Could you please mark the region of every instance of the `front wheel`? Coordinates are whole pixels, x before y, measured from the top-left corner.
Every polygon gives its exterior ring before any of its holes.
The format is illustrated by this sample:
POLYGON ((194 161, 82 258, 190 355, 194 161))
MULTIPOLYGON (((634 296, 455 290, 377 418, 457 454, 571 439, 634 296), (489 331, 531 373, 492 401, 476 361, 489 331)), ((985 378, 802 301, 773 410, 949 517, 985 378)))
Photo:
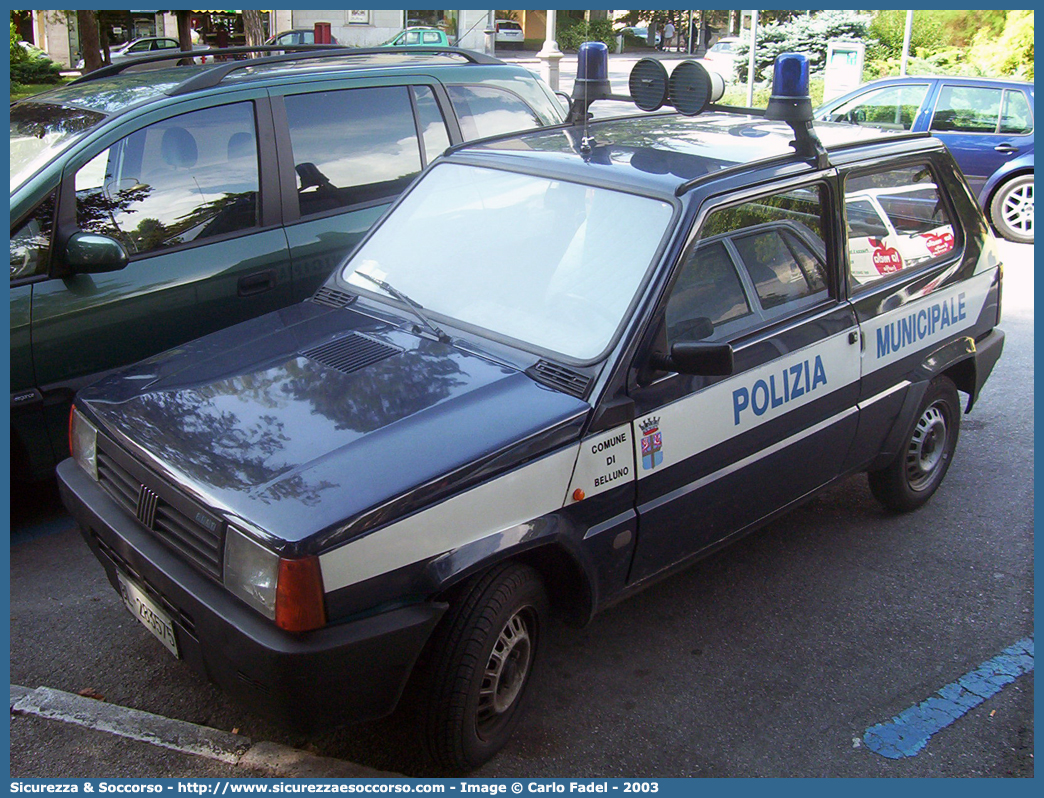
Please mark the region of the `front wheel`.
POLYGON ((1017 176, 1003 184, 997 191, 990 204, 990 218, 997 231, 1007 240, 1019 243, 1034 243, 1033 222, 1034 214, 1033 199, 1034 181, 1033 174, 1017 176))
POLYGON ((472 770, 487 761, 503 747, 517 724, 531 678, 548 611, 546 592, 537 572, 524 564, 510 563, 498 566, 469 583, 436 632, 430 645, 422 706, 425 745, 433 760, 442 767, 462 771, 472 770))
POLYGON ((917 420, 896 457, 887 467, 868 473, 870 487, 873 494, 885 507, 896 512, 906 512, 918 508, 929 500, 941 483, 950 465, 957 442, 960 425, 960 407, 958 394, 954 383, 946 377, 938 377, 929 385, 919 410, 917 420))

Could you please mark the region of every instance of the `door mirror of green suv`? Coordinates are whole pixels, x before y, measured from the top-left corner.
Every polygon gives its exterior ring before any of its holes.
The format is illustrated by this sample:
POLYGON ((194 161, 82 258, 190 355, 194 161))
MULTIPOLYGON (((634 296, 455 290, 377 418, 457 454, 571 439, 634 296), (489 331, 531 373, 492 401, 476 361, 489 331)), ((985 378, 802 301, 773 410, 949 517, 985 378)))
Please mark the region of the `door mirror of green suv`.
POLYGON ((66 246, 66 262, 73 273, 96 273, 117 271, 123 269, 128 264, 128 256, 122 245, 111 237, 99 234, 79 232, 73 235, 66 246))

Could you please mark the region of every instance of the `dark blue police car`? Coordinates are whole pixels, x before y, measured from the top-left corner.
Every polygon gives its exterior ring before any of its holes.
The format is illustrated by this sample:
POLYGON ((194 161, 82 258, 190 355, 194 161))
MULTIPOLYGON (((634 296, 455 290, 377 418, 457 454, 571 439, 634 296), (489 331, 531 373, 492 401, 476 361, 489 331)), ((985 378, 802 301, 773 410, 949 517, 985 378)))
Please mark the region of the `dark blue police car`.
POLYGON ((926 135, 893 135, 842 125, 811 126, 801 57, 782 60, 767 116, 708 106, 713 83, 696 63, 682 64, 669 79, 658 61, 642 61, 631 79, 632 94, 649 110, 668 101, 694 118, 662 113, 589 123, 587 104, 609 92, 596 61, 577 87, 572 124, 453 149, 432 165, 311 300, 206 337, 130 368, 79 394, 69 423, 73 457, 58 467, 62 496, 128 607, 168 650, 256 709, 304 725, 391 713, 409 685, 428 750, 444 767, 475 768, 503 746, 520 714, 552 606, 574 623, 749 531, 836 481, 866 471, 875 495, 894 511, 917 509, 938 489, 955 453, 964 393, 970 411, 1000 354, 1001 265, 983 214, 942 144, 926 135), (868 196, 876 215, 847 214, 846 206, 868 196))

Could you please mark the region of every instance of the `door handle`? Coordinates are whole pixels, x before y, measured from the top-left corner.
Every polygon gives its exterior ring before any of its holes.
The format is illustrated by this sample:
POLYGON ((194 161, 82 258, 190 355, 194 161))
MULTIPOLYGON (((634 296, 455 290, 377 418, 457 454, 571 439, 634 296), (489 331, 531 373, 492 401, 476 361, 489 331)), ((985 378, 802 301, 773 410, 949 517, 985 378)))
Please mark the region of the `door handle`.
POLYGON ((263 293, 275 287, 276 283, 276 269, 270 269, 241 277, 238 282, 238 296, 243 297, 263 293))
POLYGON ((999 153, 1006 154, 1010 154, 1018 152, 1018 147, 1007 143, 1003 143, 994 147, 995 151, 999 153))

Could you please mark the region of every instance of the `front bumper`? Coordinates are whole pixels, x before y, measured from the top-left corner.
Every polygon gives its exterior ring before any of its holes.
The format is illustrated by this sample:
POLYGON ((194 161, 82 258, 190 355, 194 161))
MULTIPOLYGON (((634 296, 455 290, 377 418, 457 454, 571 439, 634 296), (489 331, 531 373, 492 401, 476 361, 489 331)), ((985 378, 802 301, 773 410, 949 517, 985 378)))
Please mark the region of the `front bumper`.
POLYGON ((118 590, 117 569, 133 579, 172 616, 181 657, 192 667, 256 713, 301 729, 384 716, 394 709, 417 658, 447 605, 434 603, 412 605, 299 635, 286 633, 236 599, 219 584, 195 569, 154 537, 69 458, 58 466, 57 477, 63 502, 76 520, 87 543, 104 567, 110 583, 118 590))

